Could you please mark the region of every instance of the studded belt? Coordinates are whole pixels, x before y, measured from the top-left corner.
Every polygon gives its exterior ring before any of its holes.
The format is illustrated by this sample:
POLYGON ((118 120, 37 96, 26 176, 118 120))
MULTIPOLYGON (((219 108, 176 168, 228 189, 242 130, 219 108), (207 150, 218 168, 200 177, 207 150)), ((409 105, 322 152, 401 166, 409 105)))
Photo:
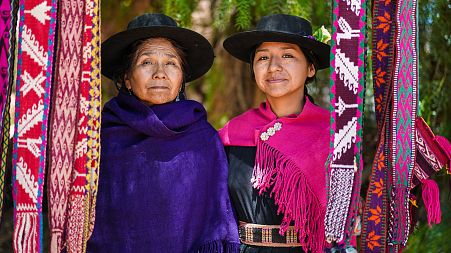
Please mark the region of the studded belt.
POLYGON ((300 247, 301 245, 298 240, 297 232, 294 226, 290 226, 287 230, 284 237, 279 234, 280 225, 263 225, 257 224, 247 223, 240 221, 239 224, 239 235, 241 243, 255 246, 272 247, 300 247))

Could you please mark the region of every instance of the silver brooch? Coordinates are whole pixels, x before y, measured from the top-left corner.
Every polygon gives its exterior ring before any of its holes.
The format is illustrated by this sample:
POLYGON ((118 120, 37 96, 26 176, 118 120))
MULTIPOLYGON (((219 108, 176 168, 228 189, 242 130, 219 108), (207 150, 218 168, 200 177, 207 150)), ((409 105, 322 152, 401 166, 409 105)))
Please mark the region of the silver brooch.
POLYGON ((261 133, 260 138, 262 141, 266 141, 278 131, 281 130, 282 126, 282 123, 278 122, 276 122, 273 126, 268 128, 265 132, 261 133))

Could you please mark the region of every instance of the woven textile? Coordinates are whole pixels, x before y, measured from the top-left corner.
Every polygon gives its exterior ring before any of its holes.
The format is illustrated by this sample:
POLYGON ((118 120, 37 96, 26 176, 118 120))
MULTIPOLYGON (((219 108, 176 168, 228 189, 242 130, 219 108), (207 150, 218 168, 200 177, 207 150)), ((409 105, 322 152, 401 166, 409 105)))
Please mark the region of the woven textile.
POLYGON ((449 166, 450 160, 450 154, 451 150, 440 142, 439 138, 449 143, 444 137, 436 136, 434 134, 425 121, 421 117, 417 117, 416 120, 416 154, 415 167, 413 172, 411 188, 413 188, 421 183, 422 180, 428 179, 431 175, 436 173, 445 167, 449 166))
POLYGON ((75 151, 74 172, 71 180, 72 184, 69 195, 67 234, 67 252, 83 252, 84 244, 87 240, 84 240, 84 228, 86 223, 85 219, 87 218, 85 213, 89 211, 85 206, 87 195, 86 185, 87 183, 87 142, 89 99, 89 92, 91 81, 91 68, 92 58, 91 54, 92 30, 92 1, 84 1, 83 20, 83 41, 82 48, 83 56, 81 64, 82 77, 79 89, 79 93, 77 119, 78 124, 77 127, 78 132, 75 137, 75 151))
POLYGON ((417 106, 417 89, 418 81, 417 58, 417 40, 416 19, 417 17, 416 0, 407 0, 397 2, 396 29, 396 60, 393 81, 393 109, 391 113, 391 120, 394 124, 391 126, 392 136, 392 142, 391 155, 393 163, 393 170, 390 176, 392 183, 392 189, 391 196, 394 198, 390 202, 390 217, 394 221, 389 225, 388 243, 395 245, 405 245, 407 241, 410 228, 409 195, 412 173, 415 162, 415 122, 417 106))
POLYGON ((52 159, 50 164, 49 181, 49 198, 51 217, 50 221, 51 239, 51 252, 60 252, 63 245, 67 246, 67 252, 82 252, 84 245, 84 230, 88 209, 86 205, 87 189, 86 191, 88 169, 87 168, 88 128, 89 94, 91 86, 91 69, 92 65, 91 46, 93 35, 92 30, 93 2, 78 0, 63 0, 61 3, 64 7, 60 13, 61 24, 59 32, 61 42, 58 52, 57 77, 54 90, 56 94, 53 104, 55 108, 52 113, 52 142, 51 153, 52 159))
POLYGON ((361 158, 361 144, 363 111, 365 40, 366 1, 334 0, 333 5, 333 36, 331 58, 331 136, 331 150, 330 161, 328 165, 328 202, 325 223, 326 228, 325 233, 328 242, 340 242, 350 237, 357 210, 360 188, 361 170, 363 166, 361 158))
POLYGON ((4 117, 4 111, 7 98, 9 82, 8 65, 8 57, 10 53, 9 51, 10 41, 11 15, 11 5, 9 0, 1 0, 0 5, 0 12, 2 13, 2 17, 0 20, 0 31, 1 35, 0 42, 0 111, 2 112, 1 119, 5 118, 4 117))
POLYGON ((374 99, 377 125, 378 127, 378 142, 376 154, 372 165, 372 169, 363 216, 361 250, 363 252, 385 252, 386 247, 388 210, 387 204, 388 199, 387 192, 388 183, 389 149, 389 143, 388 139, 390 138, 389 116, 392 100, 393 63, 395 44, 394 38, 395 24, 394 24, 396 0, 377 0, 373 2, 372 36, 373 54, 372 54, 374 89, 374 99))
MULTIPOLYGON (((100 131, 101 109, 101 97, 100 54, 100 0, 92 0, 92 9, 90 9, 90 14, 92 17, 92 26, 91 30, 92 34, 91 51, 92 62, 91 63, 91 80, 89 90, 88 126, 88 132, 87 143, 88 147, 87 152, 87 180, 86 189, 88 197, 85 200, 86 213, 84 232, 84 246, 91 235, 94 227, 95 217, 96 195, 97 196, 99 170, 100 154, 100 131)), ((82 250, 85 252, 86 248, 82 250)))
POLYGON ((9 0, 2 0, 0 4, 0 13, 2 13, 2 19, 0 19, 0 31, 3 35, 0 39, 0 114, 0 132, 1 140, 0 153, 2 157, 2 161, 0 167, 0 221, 2 216, 3 204, 3 196, 6 159, 7 148, 9 139, 9 120, 10 84, 9 78, 11 77, 8 66, 9 61, 8 59, 11 54, 10 45, 11 10, 11 5, 9 0))
POLYGON ((15 124, 13 156, 13 176, 14 224, 13 245, 15 252, 41 252, 43 227, 42 212, 42 203, 46 156, 47 130, 47 125, 50 100, 50 92, 52 77, 52 69, 56 14, 56 1, 31 0, 27 1, 21 0, 20 5, 19 40, 16 95, 15 124))

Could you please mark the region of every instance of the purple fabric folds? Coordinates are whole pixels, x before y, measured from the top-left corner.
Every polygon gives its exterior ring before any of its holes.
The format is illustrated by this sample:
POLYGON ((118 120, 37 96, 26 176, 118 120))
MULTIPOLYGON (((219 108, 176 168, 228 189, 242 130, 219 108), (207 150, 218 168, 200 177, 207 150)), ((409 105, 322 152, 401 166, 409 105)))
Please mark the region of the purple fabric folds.
POLYGON ((238 230, 229 199, 227 185, 227 161, 222 144, 215 130, 206 120, 206 113, 202 105, 194 101, 186 100, 162 105, 148 106, 131 96, 122 92, 106 104, 102 114, 101 143, 101 160, 95 225, 92 237, 88 242, 88 252, 239 252, 238 230))

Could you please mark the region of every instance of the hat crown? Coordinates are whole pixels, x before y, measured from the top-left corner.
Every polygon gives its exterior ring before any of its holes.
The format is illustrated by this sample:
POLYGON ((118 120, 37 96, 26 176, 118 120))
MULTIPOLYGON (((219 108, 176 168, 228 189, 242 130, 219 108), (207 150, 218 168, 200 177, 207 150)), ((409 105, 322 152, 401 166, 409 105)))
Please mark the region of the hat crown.
POLYGON ((274 14, 276 15, 271 15, 263 17, 258 23, 256 27, 256 31, 269 31, 287 33, 295 34, 303 36, 312 36, 312 28, 310 22, 305 19, 295 16, 283 14, 274 14))
POLYGON ((163 26, 178 27, 176 21, 174 20, 170 17, 163 14, 155 13, 146 13, 135 18, 131 21, 129 23, 127 27, 127 30, 138 28, 147 27, 159 26, 163 26))

